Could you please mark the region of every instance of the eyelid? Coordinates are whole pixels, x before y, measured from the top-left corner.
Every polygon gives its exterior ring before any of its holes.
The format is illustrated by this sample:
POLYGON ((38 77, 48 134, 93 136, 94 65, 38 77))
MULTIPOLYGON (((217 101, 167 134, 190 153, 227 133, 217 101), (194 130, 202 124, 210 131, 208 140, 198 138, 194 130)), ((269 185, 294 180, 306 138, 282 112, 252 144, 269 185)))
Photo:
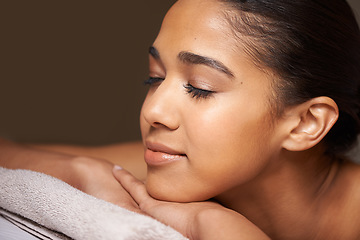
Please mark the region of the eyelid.
POLYGON ((164 78, 156 77, 150 77, 144 81, 144 85, 152 85, 154 84, 165 80, 164 78))
POLYGON ((185 88, 187 93, 191 95, 192 98, 201 99, 205 99, 209 97, 214 93, 216 92, 209 90, 207 90, 195 87, 189 83, 188 84, 184 84, 184 88, 185 88))
MULTIPOLYGON (((195 87, 189 83, 183 85, 186 90, 187 93, 191 95, 192 98, 199 99, 205 99, 211 96, 216 91, 207 90, 195 87)), ((155 77, 149 77, 148 79, 144 81, 144 85, 156 86, 154 85, 165 80, 165 78, 155 77)))

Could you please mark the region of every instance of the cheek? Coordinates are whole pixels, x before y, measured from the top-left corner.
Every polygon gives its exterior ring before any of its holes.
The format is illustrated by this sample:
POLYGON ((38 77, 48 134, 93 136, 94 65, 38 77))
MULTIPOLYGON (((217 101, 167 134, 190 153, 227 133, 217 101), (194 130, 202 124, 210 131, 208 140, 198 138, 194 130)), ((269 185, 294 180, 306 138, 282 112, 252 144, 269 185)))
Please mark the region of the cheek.
POLYGON ((150 127, 150 125, 146 120, 144 116, 144 109, 147 103, 147 100, 148 96, 147 96, 143 103, 140 113, 139 120, 140 124, 140 128, 142 139, 144 140, 146 135, 148 134, 150 127))
POLYGON ((239 104, 232 106, 233 105, 218 104, 217 106, 213 106, 210 110, 198 111, 195 115, 186 114, 190 117, 185 118, 186 131, 189 142, 189 149, 195 150, 199 153, 206 153, 220 155, 222 154, 227 155, 235 151, 242 151, 243 154, 247 152, 246 149, 250 151, 261 142, 269 128, 266 122, 269 117, 268 111, 257 104, 251 105, 247 104, 243 106, 239 104))
POLYGON ((140 116, 140 129, 142 138, 143 140, 147 132, 148 127, 149 129, 148 125, 149 126, 145 120, 141 109, 140 116))
POLYGON ((193 131, 188 131, 189 143, 189 160, 194 175, 208 185, 213 187, 215 191, 219 192, 251 179, 263 168, 267 161, 269 152, 267 149, 270 135, 268 125, 264 122, 269 116, 267 112, 260 109, 253 111, 248 105, 248 109, 240 110, 230 106, 227 108, 221 107, 222 111, 213 111, 202 114, 192 121, 192 126, 193 131))

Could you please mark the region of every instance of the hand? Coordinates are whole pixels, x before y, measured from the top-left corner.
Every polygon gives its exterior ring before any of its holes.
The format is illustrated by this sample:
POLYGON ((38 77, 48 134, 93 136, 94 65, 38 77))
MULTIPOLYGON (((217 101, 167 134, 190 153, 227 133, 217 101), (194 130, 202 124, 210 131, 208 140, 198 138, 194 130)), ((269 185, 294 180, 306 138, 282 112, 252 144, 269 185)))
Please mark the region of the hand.
POLYGON ((183 203, 160 201, 153 198, 147 193, 145 184, 135 178, 128 172, 119 168, 114 168, 113 173, 115 177, 134 199, 142 211, 160 221, 172 227, 190 239, 204 239, 208 240, 213 239, 242 239, 247 240, 254 239, 269 239, 262 231, 240 214, 224 207, 214 202, 208 201, 203 202, 183 203))
POLYGON ((75 184, 71 184, 80 190, 97 198, 99 198, 112 203, 129 210, 143 214, 138 205, 130 195, 119 183, 113 176, 112 171, 114 165, 104 160, 92 158, 84 157, 78 157, 73 160, 74 163, 71 169, 75 171, 76 178, 71 181, 75 184))

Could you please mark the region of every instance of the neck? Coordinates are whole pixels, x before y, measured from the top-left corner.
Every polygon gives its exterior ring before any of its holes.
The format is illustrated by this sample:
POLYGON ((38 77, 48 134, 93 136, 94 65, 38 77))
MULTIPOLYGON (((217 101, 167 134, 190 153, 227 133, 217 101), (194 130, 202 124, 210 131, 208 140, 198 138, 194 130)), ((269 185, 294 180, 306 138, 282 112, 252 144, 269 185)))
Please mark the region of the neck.
POLYGON ((316 225, 316 211, 322 203, 324 197, 331 187, 337 171, 337 163, 328 158, 323 156, 322 151, 318 149, 313 149, 308 151, 293 153, 284 151, 279 158, 271 163, 257 178, 241 186, 235 188, 224 193, 216 198, 220 203, 242 214, 268 234, 271 238, 280 239, 309 239, 303 234, 309 234, 316 225), (291 232, 287 233, 283 229, 287 229, 291 232))

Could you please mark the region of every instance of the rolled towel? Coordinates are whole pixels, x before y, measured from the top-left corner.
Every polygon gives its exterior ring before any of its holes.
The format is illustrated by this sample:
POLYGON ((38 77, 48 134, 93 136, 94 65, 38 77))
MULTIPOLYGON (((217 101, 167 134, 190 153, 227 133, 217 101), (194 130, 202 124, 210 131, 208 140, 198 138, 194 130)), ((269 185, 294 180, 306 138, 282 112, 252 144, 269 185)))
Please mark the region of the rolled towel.
MULTIPOLYGON (((55 236, 64 235, 73 239, 86 239, 93 240, 100 239, 104 240, 109 239, 130 240, 183 240, 188 239, 170 227, 165 225, 154 219, 128 210, 86 194, 62 181, 53 177, 40 173, 27 170, 13 170, 0 168, 0 207, 4 209, 3 214, 10 218, 19 218, 14 220, 31 227, 35 224, 52 231, 55 236)), ((46 232, 42 234, 50 234, 46 232)))

